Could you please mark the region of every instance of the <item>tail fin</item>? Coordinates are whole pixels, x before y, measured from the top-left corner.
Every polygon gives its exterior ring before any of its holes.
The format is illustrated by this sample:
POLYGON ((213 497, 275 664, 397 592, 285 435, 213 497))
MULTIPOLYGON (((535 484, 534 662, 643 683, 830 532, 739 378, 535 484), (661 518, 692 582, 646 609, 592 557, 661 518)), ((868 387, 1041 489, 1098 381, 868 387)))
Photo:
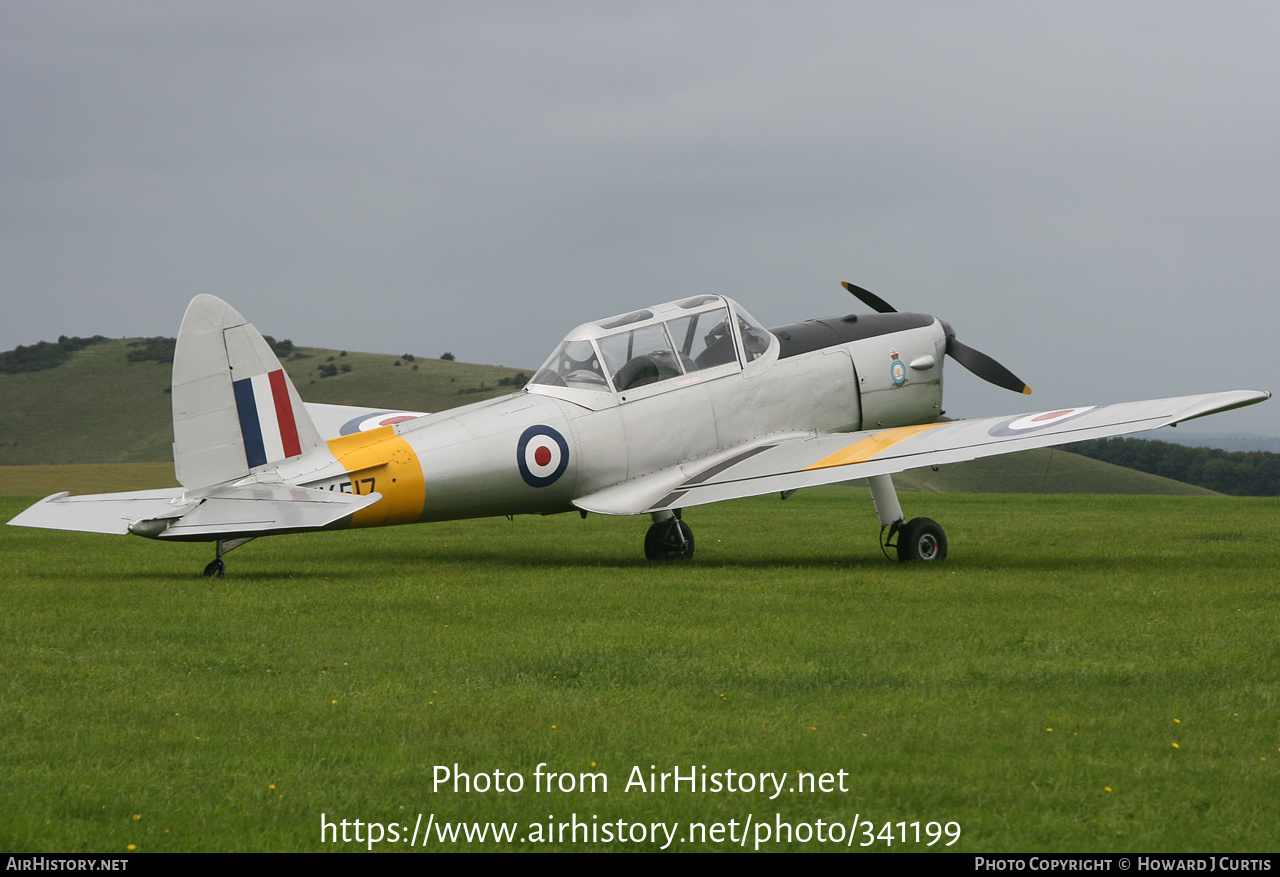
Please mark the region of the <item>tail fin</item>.
POLYGON ((228 304, 211 295, 199 295, 190 302, 178 336, 173 368, 172 392, 175 472, 179 482, 188 488, 205 487, 239 478, 318 448, 323 444, 294 386, 261 334, 228 304))

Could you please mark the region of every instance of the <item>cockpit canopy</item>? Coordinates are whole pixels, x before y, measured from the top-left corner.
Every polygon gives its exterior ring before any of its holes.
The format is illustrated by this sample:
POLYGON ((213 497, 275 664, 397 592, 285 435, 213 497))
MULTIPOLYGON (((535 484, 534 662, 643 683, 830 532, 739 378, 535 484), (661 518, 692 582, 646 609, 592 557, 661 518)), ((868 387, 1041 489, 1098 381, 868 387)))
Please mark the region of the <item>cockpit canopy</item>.
POLYGON ((766 354, 774 337, 736 303, 720 295, 701 295, 581 325, 567 336, 530 382, 531 391, 546 391, 556 388, 604 393, 619 393, 725 366, 740 368, 766 354))

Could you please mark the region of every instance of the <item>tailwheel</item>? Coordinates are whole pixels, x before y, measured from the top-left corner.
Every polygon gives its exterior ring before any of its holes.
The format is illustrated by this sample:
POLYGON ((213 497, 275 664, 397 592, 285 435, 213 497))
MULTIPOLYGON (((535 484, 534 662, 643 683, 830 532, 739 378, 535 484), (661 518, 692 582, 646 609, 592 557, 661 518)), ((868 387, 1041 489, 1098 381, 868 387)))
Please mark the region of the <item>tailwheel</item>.
POLYGON ((675 514, 667 513, 668 517, 658 520, 658 515, 654 514, 655 520, 647 532, 644 547, 646 559, 654 560, 685 560, 693 557, 694 541, 691 528, 675 514))
POLYGON ((226 565, 224 561, 219 557, 209 563, 204 569, 203 573, 204 577, 216 577, 220 578, 225 576, 226 565))
POLYGON ((912 520, 898 526, 896 547, 899 561, 904 562, 917 560, 922 561, 936 561, 945 559, 947 552, 947 538, 941 526, 931 519, 921 517, 912 520))

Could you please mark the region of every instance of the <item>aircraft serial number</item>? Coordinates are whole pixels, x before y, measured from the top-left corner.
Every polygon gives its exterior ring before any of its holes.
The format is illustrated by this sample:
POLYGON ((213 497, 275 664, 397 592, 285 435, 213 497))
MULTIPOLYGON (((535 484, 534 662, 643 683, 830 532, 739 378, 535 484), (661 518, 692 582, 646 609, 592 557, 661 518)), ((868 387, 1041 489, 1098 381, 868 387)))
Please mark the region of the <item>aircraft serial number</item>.
POLYGON ((365 495, 370 494, 376 491, 376 485, 375 478, 370 478, 346 480, 329 484, 327 489, 331 491, 337 490, 339 492, 360 495, 365 495))

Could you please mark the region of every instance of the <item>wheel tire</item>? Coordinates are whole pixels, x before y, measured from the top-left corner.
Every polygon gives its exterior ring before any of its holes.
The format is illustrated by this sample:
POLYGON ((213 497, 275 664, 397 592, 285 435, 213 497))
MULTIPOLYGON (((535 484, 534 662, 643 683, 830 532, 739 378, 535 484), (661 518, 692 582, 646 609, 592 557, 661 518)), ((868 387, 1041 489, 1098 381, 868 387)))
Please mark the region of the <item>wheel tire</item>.
POLYGON ((897 535, 897 546, 898 558, 901 562, 914 561, 941 561, 947 556, 947 540, 942 527, 930 518, 916 518, 901 526, 897 535))
POLYGON ((693 556, 694 548, 694 541, 691 529, 688 524, 678 519, 673 518, 668 520, 651 525, 646 534, 644 550, 646 558, 653 560, 687 560, 693 556), (683 546, 676 529, 677 525, 684 538, 683 546))
POLYGON ((224 577, 225 573, 225 562, 219 558, 209 563, 204 569, 203 575, 206 577, 224 577))

